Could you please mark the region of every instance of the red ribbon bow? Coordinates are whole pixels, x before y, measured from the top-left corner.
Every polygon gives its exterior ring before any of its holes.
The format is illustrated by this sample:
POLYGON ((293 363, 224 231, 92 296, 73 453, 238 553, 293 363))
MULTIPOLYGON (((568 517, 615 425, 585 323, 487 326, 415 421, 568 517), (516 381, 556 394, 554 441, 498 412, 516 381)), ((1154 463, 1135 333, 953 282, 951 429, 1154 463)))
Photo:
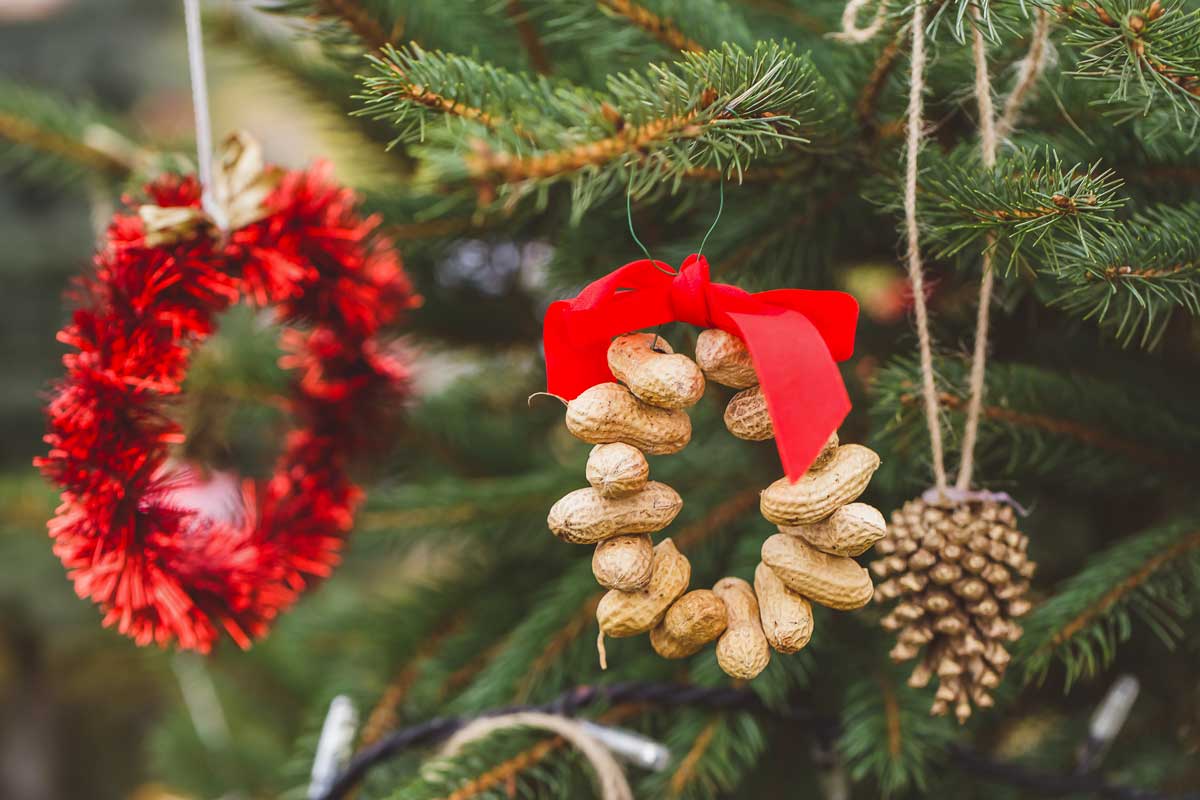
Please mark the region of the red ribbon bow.
POLYGON ((549 392, 571 400, 593 385, 616 380, 607 366, 607 350, 614 336, 677 320, 705 328, 718 327, 744 340, 758 374, 775 431, 777 446, 787 476, 794 480, 802 475, 852 408, 836 362, 851 357, 859 304, 846 292, 782 289, 752 294, 733 286, 711 283, 708 261, 701 255, 691 255, 676 274, 665 263, 646 260, 631 262, 585 287, 575 299, 552 302, 544 319, 544 340, 549 392))

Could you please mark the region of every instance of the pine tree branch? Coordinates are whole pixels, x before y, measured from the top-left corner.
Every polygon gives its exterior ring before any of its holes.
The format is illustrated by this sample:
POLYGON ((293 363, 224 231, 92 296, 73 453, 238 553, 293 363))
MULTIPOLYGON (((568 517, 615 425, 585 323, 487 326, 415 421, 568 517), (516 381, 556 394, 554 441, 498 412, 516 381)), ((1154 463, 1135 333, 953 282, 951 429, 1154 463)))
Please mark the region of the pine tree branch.
POLYGON ((695 776, 697 766, 704 757, 712 742, 721 723, 720 718, 714 718, 707 723, 693 742, 691 746, 669 778, 668 784, 672 796, 681 796, 695 776))
POLYGON ((1065 288, 1052 301, 1085 318, 1094 318, 1103 326, 1109 327, 1122 342, 1127 343, 1140 333, 1140 343, 1147 347, 1157 344, 1173 312, 1179 309, 1200 316, 1200 240, 1194 234, 1200 224, 1200 203, 1188 203, 1178 207, 1154 206, 1102 234, 1092 233, 1077 241, 1065 241, 1057 246, 1056 268, 1047 271, 1065 288))
POLYGON ((908 40, 909 27, 903 24, 880 52, 859 95, 855 108, 856 118, 860 125, 873 127, 875 114, 879 98, 888 78, 891 74, 908 40))
POLYGON ((699 138, 703 129, 697 124, 701 111, 694 109, 683 114, 651 122, 643 126, 627 128, 619 134, 571 147, 564 150, 528 156, 504 152, 492 152, 481 147, 466 158, 468 174, 473 178, 515 183, 523 181, 555 178, 590 167, 602 166, 623 155, 635 155, 654 145, 680 138, 699 138))
POLYGON ((74 139, 52 130, 41 127, 30 121, 7 114, 0 114, 0 137, 14 144, 26 146, 51 155, 57 156, 91 170, 108 174, 117 177, 124 177, 135 171, 134 163, 122 155, 92 146, 79 139, 74 139))
POLYGON ((530 19, 521 0, 507 0, 506 9, 516 28, 523 47, 535 71, 544 75, 550 74, 552 69, 549 57, 539 35, 537 28, 530 19))
POLYGON ((532 81, 468 59, 419 51, 389 52, 375 62, 376 74, 365 79, 368 116, 390 119, 401 129, 401 138, 423 138, 421 153, 424 179, 437 189, 473 184, 486 204, 501 198, 506 206, 532 193, 544 200, 547 186, 563 180, 572 184, 572 214, 577 217, 598 200, 622 190, 637 198, 675 188, 692 170, 717 168, 727 176, 742 175, 753 158, 789 147, 831 151, 849 129, 841 102, 808 61, 790 47, 765 42, 749 54, 731 45, 701 54, 684 53, 682 62, 609 77, 606 95, 559 82, 532 81), (465 140, 461 131, 427 130, 421 117, 413 117, 407 82, 472 106, 500 121, 491 132, 475 128, 465 140))
POLYGON ((1144 5, 1144 0, 1095 0, 1091 2, 1073 2, 1058 7, 1046 0, 1044 6, 1063 15, 1068 31, 1063 43, 1080 51, 1080 60, 1072 74, 1085 79, 1103 82, 1113 87, 1107 99, 1126 119, 1147 112, 1160 97, 1169 101, 1181 125, 1184 112, 1200 117, 1200 9, 1189 9, 1180 0, 1154 1, 1144 5), (1129 109, 1121 113, 1121 105, 1129 109))
POLYGON ((317 0, 317 13, 338 18, 365 44, 372 49, 381 49, 386 46, 395 44, 404 29, 401 22, 389 33, 359 0, 317 0))
POLYGON ((1135 616, 1170 648, 1183 634, 1176 620, 1197 610, 1196 596, 1200 588, 1200 531, 1194 518, 1185 518, 1120 541, 1089 559, 1082 571, 1066 580, 1052 598, 1039 605, 1025 620, 1025 631, 1013 656, 1024 663, 1026 679, 1043 679, 1056 660, 1065 665, 1068 688, 1077 677, 1093 675, 1112 661, 1118 645, 1130 637, 1135 616))
MULTIPOLYGON (((1087 445, 1112 452, 1149 466, 1161 468, 1169 467, 1178 463, 1178 459, 1132 440, 1126 440, 1112 435, 1104 429, 1083 424, 1072 418, 1055 417, 1045 414, 1023 412, 999 406, 985 404, 980 411, 983 418, 1051 434, 1065 436, 1087 445)), ((941 391, 938 399, 943 408, 960 411, 966 404, 966 397, 941 391)), ((908 406, 921 402, 915 385, 912 393, 901 396, 901 402, 908 406)))
POLYGON ((604 591, 598 591, 589 598, 574 616, 552 637, 548 640, 545 646, 532 662, 527 673, 518 686, 515 697, 520 701, 528 698, 538 678, 550 669, 560 655, 585 632, 595 618, 595 613, 600 601, 604 595, 604 591))
MULTIPOLYGON (((1198 467, 1190 452, 1200 445, 1200 431, 1189 400, 1190 384, 1173 377, 1162 386, 1143 374, 1136 387, 1115 384, 1059 369, 1000 363, 989 367, 978 451, 991 478, 1122 491, 1158 486, 1167 481, 1189 480, 1198 467)), ((920 457, 927 452, 928 440, 918 399, 919 369, 914 359, 899 359, 880 372, 875 382, 876 402, 872 410, 881 430, 877 444, 901 457, 920 457)), ((966 362, 959 358, 946 357, 935 360, 942 411, 947 417, 947 430, 959 429, 966 393, 966 362)), ((951 437, 946 443, 952 458, 959 442, 951 437)))
MULTIPOLYGON (((1007 264, 1028 263, 1033 253, 1053 258, 1058 251, 1052 245, 1058 241, 1086 241, 1087 236, 1100 237, 1115 224, 1114 214, 1124 202, 1115 195, 1122 184, 1110 170, 1101 170, 1098 164, 1065 166, 1054 151, 1020 151, 1004 156, 991 171, 980 168, 975 147, 971 145, 929 165, 918 185, 919 212, 930 244, 940 259, 963 254, 972 258, 975 251, 989 246, 1007 251, 1007 264)), ((895 209, 895 200, 890 196, 884 201, 890 209, 895 209)))
POLYGON ((662 43, 673 50, 697 53, 705 52, 705 48, 685 35, 670 19, 666 19, 652 12, 643 6, 631 0, 595 0, 599 6, 617 15, 624 17, 662 43))
POLYGON ((945 757, 945 748, 958 737, 945 717, 931 717, 928 712, 928 699, 924 694, 901 683, 897 674, 898 666, 885 673, 862 676, 852 682, 845 693, 838 749, 844 754, 852 776, 857 779, 872 775, 885 795, 894 795, 912 787, 924 795, 930 773, 945 757))
POLYGON ((1138 569, 1103 595, 1096 603, 1082 612, 1063 627, 1045 647, 1051 649, 1060 646, 1070 640, 1132 592, 1140 588, 1161 568, 1175 559, 1195 549, 1200 547, 1200 530, 1197 530, 1170 548, 1152 557, 1138 569))
POLYGON ((447 638, 462 628, 466 620, 466 616, 461 610, 423 641, 418 650, 390 682, 369 714, 359 739, 358 749, 371 745, 396 726, 398 721, 397 709, 401 706, 416 680, 421 663, 433 655, 447 638))

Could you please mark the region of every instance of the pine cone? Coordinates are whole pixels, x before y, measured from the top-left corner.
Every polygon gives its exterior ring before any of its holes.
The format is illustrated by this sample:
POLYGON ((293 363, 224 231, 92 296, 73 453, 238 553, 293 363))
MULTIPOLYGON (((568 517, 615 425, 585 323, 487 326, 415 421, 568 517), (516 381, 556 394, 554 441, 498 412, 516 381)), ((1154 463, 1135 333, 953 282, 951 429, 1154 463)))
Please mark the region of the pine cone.
POLYGON ((874 546, 880 557, 869 565, 874 574, 884 580, 875 587, 876 602, 899 601, 880 623, 887 630, 897 632, 897 643, 889 655, 897 662, 913 659, 924 650, 924 656, 909 678, 909 685, 923 688, 936 673, 939 684, 930 713, 946 715, 952 705, 960 724, 972 714, 972 706, 988 707, 994 704, 990 691, 997 686, 1011 656, 1002 644, 1018 640, 1023 630, 1012 620, 1028 612, 1031 603, 1024 598, 1037 565, 1026 557, 1028 538, 1017 529, 1012 507, 991 501, 966 503, 952 508, 932 506, 916 498, 894 514, 886 536, 874 546))

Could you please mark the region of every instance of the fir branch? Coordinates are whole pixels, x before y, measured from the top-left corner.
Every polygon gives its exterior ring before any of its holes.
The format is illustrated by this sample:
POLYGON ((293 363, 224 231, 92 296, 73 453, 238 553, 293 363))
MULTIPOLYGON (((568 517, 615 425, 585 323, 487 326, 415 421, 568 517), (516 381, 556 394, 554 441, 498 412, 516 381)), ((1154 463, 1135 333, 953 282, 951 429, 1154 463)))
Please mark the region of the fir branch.
POLYGON ((1028 248, 1054 253, 1048 245, 1060 239, 1086 241, 1091 237, 1099 237, 1114 224, 1113 214, 1123 203, 1115 194, 1121 183, 1109 169, 1101 171, 1098 164, 1065 167, 1056 153, 1047 149, 1040 153, 1021 151, 1001 159, 993 171, 980 168, 974 147, 959 150, 930 165, 918 184, 919 217, 938 258, 952 257, 967 250, 993 246, 1007 251, 1008 265, 1029 260, 1028 248))
MULTIPOLYGON (((1193 475, 1197 466, 1190 453, 1200 446, 1200 430, 1188 395, 1189 387, 1174 379, 1165 387, 1144 380, 1136 387, 1117 385, 1066 370, 1000 363, 989 366, 978 451, 984 458, 984 467, 990 479, 1049 482, 1062 485, 1127 491, 1193 475)), ((919 373, 915 359, 900 359, 880 372, 875 382, 876 402, 872 410, 880 427, 879 445, 905 457, 922 457, 927 451, 927 435, 918 399, 919 373)), ((947 430, 960 430, 966 390, 966 364, 962 359, 945 357, 935 361, 947 430)), ((952 438, 947 441, 951 457, 959 442, 952 438)))
POLYGON ((909 27, 903 24, 896 31, 877 57, 859 95, 855 108, 855 116, 861 126, 873 126, 876 108, 884 87, 909 39, 909 27))
POLYGON ((373 71, 362 78, 366 93, 358 99, 365 101, 358 115, 390 122, 397 130, 396 142, 424 140, 428 122, 446 115, 493 129, 506 128, 519 132, 506 118, 522 108, 544 109, 552 90, 548 84, 533 81, 493 66, 452 54, 425 51, 415 43, 401 50, 386 45, 380 53, 367 56, 373 71))
POLYGON ((126 180, 145 165, 151 157, 112 128, 104 124, 95 110, 88 105, 57 98, 30 88, 0 81, 0 170, 51 176, 60 181, 72 181, 88 175, 96 175, 112 180, 126 180))
POLYGON ((854 681, 845 694, 839 748, 846 758, 851 773, 857 780, 872 774, 884 795, 891 795, 913 786, 921 790, 925 789, 931 772, 945 757, 945 750, 955 739, 955 731, 945 718, 931 717, 928 713, 928 698, 922 693, 901 684, 894 670, 885 675, 866 676, 854 681))
MULTIPOLYGON (((675 187, 695 168, 717 168, 727 176, 740 176, 753 158, 791 146, 814 150, 831 149, 846 127, 841 104, 807 59, 789 47, 766 42, 749 54, 731 45, 702 54, 684 53, 684 60, 669 67, 654 67, 646 73, 629 73, 611 77, 603 99, 565 86, 540 90, 537 120, 521 117, 519 122, 530 134, 528 142, 501 135, 475 138, 464 153, 460 136, 441 137, 423 150, 428 178, 440 185, 469 181, 495 190, 509 203, 536 191, 543 198, 545 187, 560 180, 572 183, 573 211, 576 216, 602 198, 627 189, 637 198, 675 187)), ((518 114, 532 105, 527 101, 504 103, 518 114)), ((368 92, 378 96, 380 86, 368 82, 368 92)), ((377 97, 376 105, 388 105, 377 97)))
POLYGON ((396 727, 399 718, 397 712, 417 679, 420 663, 434 654, 447 638, 459 630, 465 624, 466 616, 460 611, 452 616, 445 625, 440 627, 422 642, 418 650, 389 683, 368 715, 358 745, 360 749, 377 741, 388 732, 396 727))
POLYGON ((703 758, 711 745, 721 723, 720 719, 714 718, 705 724, 699 735, 695 739, 690 747, 671 774, 668 783, 672 796, 681 796, 696 774, 697 766, 703 758))
POLYGON ((1174 311, 1178 309, 1200 316, 1200 238, 1195 234, 1200 227, 1200 203, 1189 203, 1177 208, 1160 205, 1135 215, 1131 220, 1099 234, 1093 231, 1082 240, 1061 242, 1057 249, 1056 268, 1050 272, 1065 288, 1053 301, 1084 318, 1093 318, 1126 345, 1137 338, 1143 347, 1155 346, 1161 338, 1174 311))
POLYGON ((337 18, 364 43, 373 49, 380 49, 396 42, 403 31, 403 22, 398 20, 390 32, 385 30, 380 21, 370 13, 364 4, 358 0, 316 0, 316 13, 337 18))
POLYGON ((550 74, 552 70, 548 54, 542 42, 536 26, 531 20, 521 0, 507 0, 506 9, 517 31, 524 49, 534 70, 541 74, 550 74))
POLYGON ((1053 597, 1036 608, 1025 621, 1025 631, 1014 655, 1023 662, 1027 679, 1044 679, 1052 664, 1061 661, 1065 668, 1068 687, 1078 678, 1091 676, 1112 662, 1117 647, 1131 635, 1136 617, 1170 647, 1183 635, 1176 619, 1196 611, 1194 599, 1200 591, 1200 523, 1195 518, 1180 520, 1121 541, 1091 558, 1081 571, 1067 580, 1053 597))
POLYGON ((1063 43, 1080 51, 1080 60, 1071 74, 1112 86, 1106 101, 1124 118, 1147 113, 1160 98, 1168 101, 1182 126, 1184 113, 1192 115, 1191 124, 1193 130, 1200 116, 1200 9, 1188 9, 1182 0, 1152 0, 1094 0, 1090 2, 1073 2, 1057 9, 1065 15, 1068 31, 1063 43))
POLYGON ((672 50, 699 53, 705 52, 705 48, 685 35, 673 21, 654 13, 644 6, 631 0, 595 0, 598 5, 612 13, 626 18, 634 25, 640 28, 672 50))

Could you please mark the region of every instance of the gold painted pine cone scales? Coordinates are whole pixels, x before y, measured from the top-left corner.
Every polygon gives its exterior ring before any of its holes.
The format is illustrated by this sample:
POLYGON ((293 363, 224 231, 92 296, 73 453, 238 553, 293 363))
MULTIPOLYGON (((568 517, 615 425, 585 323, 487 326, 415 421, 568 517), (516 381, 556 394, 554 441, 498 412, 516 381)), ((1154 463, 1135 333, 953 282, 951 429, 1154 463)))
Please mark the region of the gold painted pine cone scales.
MULTIPOLYGON (((654 545, 649 535, 667 527, 683 507, 679 495, 667 485, 650 480, 645 455, 677 453, 690 441, 691 425, 685 410, 702 397, 706 380, 747 389, 762 401, 749 355, 739 340, 720 330, 705 330, 697 340, 697 363, 678 353, 656 334, 635 333, 616 338, 609 350, 609 367, 621 383, 598 384, 568 403, 566 422, 571 434, 594 445, 585 468, 589 487, 571 492, 552 507, 547 522, 553 534, 571 543, 594 544, 593 573, 606 592, 597 609, 601 663, 605 662, 603 639, 649 633, 652 646, 664 658, 684 658, 716 639, 718 664, 733 678, 753 679, 769 662, 771 649, 791 654, 806 646, 814 629, 810 601, 837 609, 855 609, 869 602, 874 592, 869 573, 853 560, 885 534, 883 515, 868 505, 854 502, 866 487, 880 460, 870 449, 856 445, 839 445, 835 433, 808 473, 794 484, 782 478, 762 493, 761 510, 781 531, 765 541, 753 585, 739 578, 723 578, 710 589, 689 590, 691 565, 669 537, 654 545)), ((737 418, 755 433, 739 438, 768 439, 773 436, 764 403, 746 405, 744 391, 729 404, 750 412, 737 418)))

